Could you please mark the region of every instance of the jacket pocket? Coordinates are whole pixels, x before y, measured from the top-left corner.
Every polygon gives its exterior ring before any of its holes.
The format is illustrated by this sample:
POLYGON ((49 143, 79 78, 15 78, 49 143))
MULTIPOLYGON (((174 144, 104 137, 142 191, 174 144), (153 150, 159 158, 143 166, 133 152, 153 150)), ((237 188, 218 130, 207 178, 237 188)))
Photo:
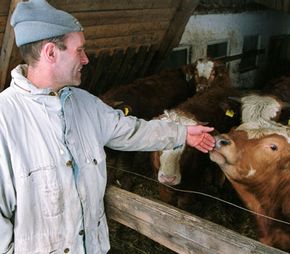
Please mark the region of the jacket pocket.
POLYGON ((56 216, 64 212, 64 207, 63 190, 60 184, 60 181, 58 177, 56 167, 52 165, 43 166, 31 171, 30 171, 29 175, 34 183, 35 185, 35 191, 38 191, 39 199, 43 216, 50 217, 56 216))

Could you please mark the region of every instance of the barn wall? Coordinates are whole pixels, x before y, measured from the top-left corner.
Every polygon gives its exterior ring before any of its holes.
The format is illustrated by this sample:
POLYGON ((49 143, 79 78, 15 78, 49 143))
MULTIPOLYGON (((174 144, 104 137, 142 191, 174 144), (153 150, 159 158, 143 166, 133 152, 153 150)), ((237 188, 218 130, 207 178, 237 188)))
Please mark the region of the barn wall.
POLYGON ((243 37, 249 35, 260 35, 260 48, 265 48, 266 52, 259 57, 258 69, 242 73, 239 72, 240 59, 229 62, 229 67, 230 73, 234 86, 244 88, 254 87, 254 85, 263 82, 263 78, 266 66, 269 41, 270 37, 274 35, 286 34, 290 34, 290 16, 288 13, 269 10, 267 11, 246 12, 233 14, 218 14, 196 15, 192 16, 187 24, 180 42, 182 44, 189 44, 192 48, 192 61, 207 55, 207 45, 213 42, 224 41, 228 40, 228 55, 231 56, 241 54, 243 49, 243 37))

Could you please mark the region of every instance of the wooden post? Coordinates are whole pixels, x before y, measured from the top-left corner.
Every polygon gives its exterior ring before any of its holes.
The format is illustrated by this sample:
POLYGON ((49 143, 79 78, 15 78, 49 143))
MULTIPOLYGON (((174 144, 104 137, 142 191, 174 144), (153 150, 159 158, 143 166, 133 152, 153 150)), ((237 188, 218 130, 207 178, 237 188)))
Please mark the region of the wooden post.
POLYGON ((12 52, 15 41, 14 43, 15 36, 14 38, 14 32, 12 27, 10 24, 10 19, 13 12, 17 4, 18 3, 22 1, 20 0, 11 0, 9 11, 7 18, 6 26, 3 39, 1 51, 0 60, 0 91, 4 90, 8 70, 9 68, 10 59, 12 52))
POLYGON ((286 254, 286 252, 267 246, 257 241, 248 238, 214 223, 208 221, 176 208, 158 201, 153 201, 113 186, 109 186, 106 193, 105 200, 107 215, 114 220, 133 229, 168 248, 178 253, 185 254, 201 253, 208 254, 223 254, 227 253, 244 254, 286 254))

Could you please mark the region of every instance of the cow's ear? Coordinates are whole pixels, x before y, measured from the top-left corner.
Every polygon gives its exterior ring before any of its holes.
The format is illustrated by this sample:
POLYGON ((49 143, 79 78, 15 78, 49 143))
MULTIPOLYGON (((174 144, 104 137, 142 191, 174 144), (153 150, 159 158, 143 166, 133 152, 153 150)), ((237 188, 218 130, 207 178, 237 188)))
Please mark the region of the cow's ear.
POLYGON ((159 151, 154 151, 153 153, 152 151, 150 158, 153 171, 158 174, 158 173, 160 166, 160 160, 161 152, 159 151))

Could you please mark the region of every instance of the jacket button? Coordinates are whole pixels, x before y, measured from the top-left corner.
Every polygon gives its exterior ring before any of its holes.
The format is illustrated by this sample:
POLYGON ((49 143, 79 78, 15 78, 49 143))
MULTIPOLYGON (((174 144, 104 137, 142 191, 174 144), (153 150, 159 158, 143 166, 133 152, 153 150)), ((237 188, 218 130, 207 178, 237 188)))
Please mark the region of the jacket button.
POLYGON ((56 92, 52 91, 48 94, 51 96, 57 96, 59 94, 56 92))
POLYGON ((80 230, 79 233, 79 235, 84 235, 85 231, 84 230, 80 230))
POLYGON ((69 248, 65 248, 64 251, 64 253, 69 253, 70 249, 69 251, 69 248))
POLYGON ((68 167, 72 167, 72 161, 70 160, 66 162, 66 166, 68 167))
POLYGON ((98 163, 96 159, 93 159, 93 162, 96 166, 98 163))

